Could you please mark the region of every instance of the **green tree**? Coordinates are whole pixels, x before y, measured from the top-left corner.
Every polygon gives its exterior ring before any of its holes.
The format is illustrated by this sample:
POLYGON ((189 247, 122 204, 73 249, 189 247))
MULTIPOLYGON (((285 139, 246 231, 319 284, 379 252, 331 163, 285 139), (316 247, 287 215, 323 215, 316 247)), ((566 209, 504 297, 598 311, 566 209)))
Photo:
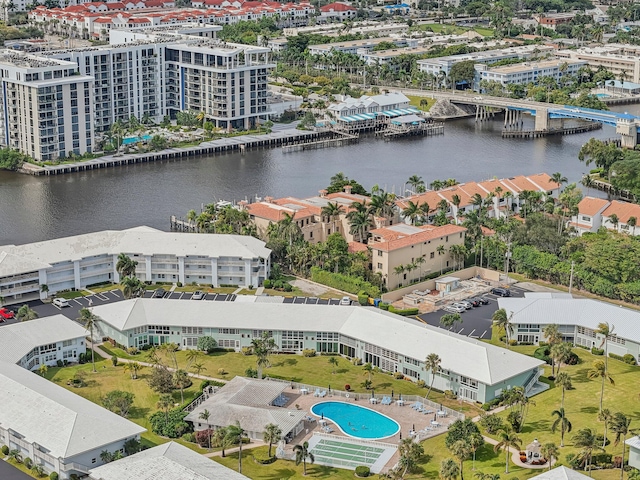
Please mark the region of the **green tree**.
POLYGON ((566 372, 560 372, 556 377, 554 381, 555 386, 561 388, 561 404, 560 409, 564 411, 564 407, 565 393, 566 391, 572 389, 572 383, 570 375, 566 372))
POLYGON ((315 457, 310 451, 308 442, 305 441, 303 444, 296 445, 292 448, 295 454, 295 460, 296 466, 301 464, 302 462, 303 466, 303 474, 305 477, 307 473, 306 466, 308 460, 312 465, 315 461, 315 457))
POLYGON ((499 439, 498 443, 494 447, 494 451, 497 452, 501 449, 505 451, 506 462, 506 466, 505 473, 509 473, 509 464, 510 448, 513 448, 517 450, 521 450, 521 439, 517 435, 511 428, 507 427, 502 430, 499 435, 499 439))
POLYGON ((441 363, 441 359, 437 353, 431 353, 426 356, 425 363, 425 371, 430 372, 430 382, 429 389, 427 393, 426 398, 428 399, 430 393, 432 389, 436 374, 439 371, 441 363))
POLYGON ((603 169, 605 174, 608 174, 609 170, 613 164, 623 159, 623 152, 614 143, 605 143, 592 137, 587 143, 583 145, 578 155, 578 159, 588 165, 593 162, 598 167, 603 169))
POLYGON ((82 308, 79 312, 79 316, 76 320, 84 326, 87 331, 89 331, 91 340, 91 351, 93 371, 95 374, 96 370, 95 365, 94 337, 94 330, 97 326, 97 322, 100 320, 98 316, 94 315, 91 310, 86 308, 82 308))
POLYGON ((33 320, 38 318, 39 316, 37 312, 29 307, 29 305, 25 304, 20 307, 17 312, 16 318, 21 322, 33 320))
POLYGON ((138 264, 138 262, 131 259, 130 257, 123 253, 120 253, 117 260, 116 266, 116 270, 121 278, 135 275, 136 267, 138 264))
POLYGON ((236 421, 235 425, 231 425, 227 427, 227 437, 229 445, 239 445, 238 458, 238 472, 242 474, 242 446, 246 437, 246 433, 240 425, 239 421, 236 421))
POLYGON ((331 356, 328 361, 329 363, 332 367, 332 374, 334 374, 336 373, 336 369, 338 365, 338 360, 335 356, 331 356))
POLYGON ((277 347, 274 339, 265 330, 259 338, 252 339, 251 344, 253 353, 256 357, 256 361, 258 373, 258 379, 262 379, 262 369, 270 366, 269 356, 275 351, 277 347))
POLYGON ((134 402, 134 393, 118 390, 114 390, 107 393, 102 399, 102 405, 107 409, 125 418, 127 417, 130 409, 134 402))
POLYGON ((608 381, 612 386, 616 386, 614 380, 608 372, 606 366, 605 362, 602 360, 597 360, 593 362, 591 369, 587 373, 587 378, 594 380, 600 379, 601 381, 600 403, 599 406, 601 412, 603 409, 603 402, 605 382, 608 381))
POLYGON ((549 469, 550 471, 554 459, 558 458, 559 454, 559 450, 555 443, 550 442, 542 445, 540 452, 543 458, 547 460, 549 469))
POLYGON ((268 444, 268 455, 270 459, 271 457, 272 448, 273 444, 278 443, 282 438, 282 431, 278 425, 270 423, 265 426, 265 430, 263 436, 264 442, 268 444))
POLYGON ((499 332, 501 330, 505 332, 505 344, 508 349, 509 343, 509 337, 514 333, 514 328, 511 322, 513 315, 512 311, 509 316, 504 308, 499 308, 501 309, 496 310, 492 316, 493 325, 498 328, 499 332))
POLYGON ((124 276, 121 280, 121 284, 123 287, 123 294, 126 299, 128 299, 141 296, 144 293, 145 289, 144 283, 134 276, 124 276))
POLYGON ((128 361, 130 362, 125 363, 123 368, 125 372, 129 372, 132 380, 134 380, 138 378, 137 376, 138 372, 144 368, 144 365, 140 364, 139 362, 133 361, 128 361))
POLYGON ((611 421, 613 417, 609 409, 604 409, 598 413, 598 421, 603 422, 604 426, 603 442, 602 446, 603 450, 606 446, 608 426, 611 421))
POLYGON ((198 338, 197 345, 198 350, 208 353, 212 353, 217 346, 217 342, 213 337, 209 336, 202 336, 198 338))
POLYGON ((439 474, 439 478, 442 480, 456 480, 460 474, 459 466, 454 460, 449 458, 442 461, 440 465, 439 474))
POLYGON ((220 427, 215 430, 212 437, 214 443, 217 447, 221 448, 221 457, 226 457, 225 449, 229 446, 227 439, 227 427, 220 427))
MULTIPOLYGON (((457 458, 459 462, 460 476, 461 480, 464 480, 463 467, 463 462, 471 456, 472 452, 472 448, 467 439, 461 439, 453 443, 449 448, 450 452, 457 458)), ((408 439, 411 441, 413 439, 408 439)))
POLYGON ((564 408, 560 408, 551 412, 552 417, 556 417, 552 424, 551 429, 552 433, 555 433, 559 428, 561 435, 561 440, 560 447, 564 447, 564 439, 565 433, 570 433, 572 429, 572 424, 566 416, 564 408))
POLYGON ((616 435, 614 442, 614 447, 622 443, 622 457, 620 475, 620 479, 623 480, 624 476, 624 470, 626 451, 626 445, 625 443, 626 437, 629 433, 633 433, 630 428, 631 418, 620 412, 615 412, 611 421, 611 429, 616 435))
POLYGON ((364 377, 365 375, 370 384, 371 383, 373 374, 374 374, 374 368, 372 364, 370 363, 365 363, 363 366, 364 377))
POLYGON ((405 438, 400 443, 398 447, 398 452, 400 456, 398 463, 398 467, 403 470, 402 477, 404 477, 407 473, 415 470, 421 457, 424 453, 424 450, 421 444, 415 442, 410 438, 405 438))
POLYGON ((590 465, 594 450, 603 450, 597 441, 596 435, 589 427, 578 431, 573 437, 574 447, 580 448, 581 462, 585 470, 587 470, 591 473, 590 465))

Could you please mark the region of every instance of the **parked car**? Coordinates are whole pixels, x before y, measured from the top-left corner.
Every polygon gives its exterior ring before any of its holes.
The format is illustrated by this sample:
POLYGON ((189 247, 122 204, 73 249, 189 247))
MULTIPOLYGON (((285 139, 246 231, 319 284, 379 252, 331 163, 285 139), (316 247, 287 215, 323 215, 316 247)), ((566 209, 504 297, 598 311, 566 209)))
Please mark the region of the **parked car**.
POLYGON ((496 287, 491 290, 491 293, 495 295, 503 297, 507 297, 511 296, 511 294, 509 290, 505 288, 500 287, 496 287))
POLYGON ((69 301, 63 298, 54 298, 52 303, 54 304, 52 305, 59 307, 59 308, 70 307, 69 301))
POLYGON ((458 303, 454 303, 443 308, 443 310, 444 310, 450 313, 462 313, 466 311, 466 307, 458 303))
POLYGON ((195 291, 192 296, 191 299, 194 300, 202 300, 204 297, 204 292, 200 291, 195 291))
POLYGON ((0 321, 4 321, 6 319, 11 319, 15 317, 15 316, 14 312, 6 308, 0 308, 0 321))
POLYGON ((488 297, 482 296, 483 297, 479 297, 479 300, 482 305, 488 305, 490 303, 490 299, 488 297))
POLYGON ((340 301, 340 305, 351 305, 351 298, 347 296, 344 296, 340 301))
POLYGON ((456 303, 458 303, 459 304, 463 306, 464 306, 465 309, 469 310, 473 308, 473 304, 470 301, 466 300, 462 300, 456 303))
POLYGON ((163 288, 159 288, 154 291, 152 298, 162 298, 165 296, 166 292, 163 288))
POLYGON ((480 298, 474 297, 472 298, 467 299, 468 302, 472 304, 473 307, 478 307, 482 304, 480 300, 480 298))

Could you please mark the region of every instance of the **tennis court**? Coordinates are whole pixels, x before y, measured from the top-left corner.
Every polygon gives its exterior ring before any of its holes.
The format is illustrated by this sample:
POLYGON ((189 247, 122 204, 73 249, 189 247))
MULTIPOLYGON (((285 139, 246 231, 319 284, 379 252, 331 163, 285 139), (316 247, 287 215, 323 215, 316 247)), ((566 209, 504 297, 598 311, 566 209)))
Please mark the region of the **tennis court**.
POLYGON ((366 466, 370 468, 372 472, 378 473, 394 454, 396 450, 396 446, 370 441, 354 440, 333 436, 328 438, 321 434, 316 434, 309 440, 309 448, 315 459, 315 463, 324 465, 341 467, 342 468, 354 469, 358 466, 366 466))

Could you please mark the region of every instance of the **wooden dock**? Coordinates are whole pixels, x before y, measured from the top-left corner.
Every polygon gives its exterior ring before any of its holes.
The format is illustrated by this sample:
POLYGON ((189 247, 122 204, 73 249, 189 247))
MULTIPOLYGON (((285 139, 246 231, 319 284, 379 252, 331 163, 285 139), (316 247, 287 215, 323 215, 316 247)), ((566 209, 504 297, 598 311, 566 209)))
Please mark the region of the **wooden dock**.
POLYGON ((314 141, 297 143, 288 145, 283 145, 282 148, 283 153, 289 153, 301 151, 334 147, 339 147, 347 145, 354 144, 359 142, 359 135, 357 132, 352 134, 333 132, 333 138, 322 139, 314 141))
POLYGON ((550 130, 502 130, 502 138, 541 138, 554 135, 568 135, 588 132, 601 129, 603 125, 600 123, 590 123, 590 124, 550 130))
POLYGON ((225 138, 204 142, 197 146, 181 148, 172 148, 155 152, 113 155, 105 156, 79 162, 56 165, 42 165, 26 164, 21 172, 35 175, 55 175, 143 163, 168 160, 181 160, 202 155, 212 155, 235 152, 242 153, 249 149, 270 148, 316 142, 330 134, 326 132, 306 131, 289 129, 278 131, 263 135, 250 135, 225 138))
POLYGON ((194 233, 199 233, 199 229, 196 223, 187 220, 187 221, 177 218, 174 214, 170 218, 170 227, 171 231, 183 232, 194 233))
POLYGON ((414 136, 431 136, 444 134, 444 123, 442 122, 435 123, 423 124, 410 129, 402 130, 389 129, 377 132, 376 135, 381 136, 387 141, 391 140, 395 138, 400 138, 414 136))

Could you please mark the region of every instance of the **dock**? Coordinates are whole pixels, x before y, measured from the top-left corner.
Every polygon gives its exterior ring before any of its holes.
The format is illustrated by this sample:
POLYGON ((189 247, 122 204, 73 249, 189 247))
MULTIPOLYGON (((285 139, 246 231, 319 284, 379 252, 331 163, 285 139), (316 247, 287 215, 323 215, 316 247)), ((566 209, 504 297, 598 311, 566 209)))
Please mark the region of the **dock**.
POLYGON ((440 135, 444 134, 444 122, 437 122, 435 123, 422 123, 418 125, 413 125, 408 128, 393 128, 393 126, 388 129, 376 132, 376 136, 382 136, 386 142, 395 138, 400 138, 414 136, 427 136, 440 135))
POLYGON ((359 141, 359 133, 350 134, 341 132, 333 132, 333 138, 329 138, 306 142, 297 143, 288 145, 283 145, 282 148, 283 153, 287 153, 324 148, 337 147, 358 143, 359 141))
POLYGON ((127 154, 115 154, 78 162, 73 162, 56 165, 44 165, 24 164, 21 172, 35 175, 54 175, 86 171, 91 170, 168 160, 180 160, 202 155, 211 155, 234 152, 244 152, 249 149, 270 148, 316 142, 331 134, 327 132, 306 131, 291 129, 286 129, 262 135, 251 135, 223 138, 211 141, 205 141, 197 146, 181 148, 172 148, 154 152, 127 154))
POLYGON ((502 130, 502 138, 541 138, 554 135, 568 135, 582 133, 602 129, 602 123, 592 123, 588 124, 558 129, 546 130, 502 130))

